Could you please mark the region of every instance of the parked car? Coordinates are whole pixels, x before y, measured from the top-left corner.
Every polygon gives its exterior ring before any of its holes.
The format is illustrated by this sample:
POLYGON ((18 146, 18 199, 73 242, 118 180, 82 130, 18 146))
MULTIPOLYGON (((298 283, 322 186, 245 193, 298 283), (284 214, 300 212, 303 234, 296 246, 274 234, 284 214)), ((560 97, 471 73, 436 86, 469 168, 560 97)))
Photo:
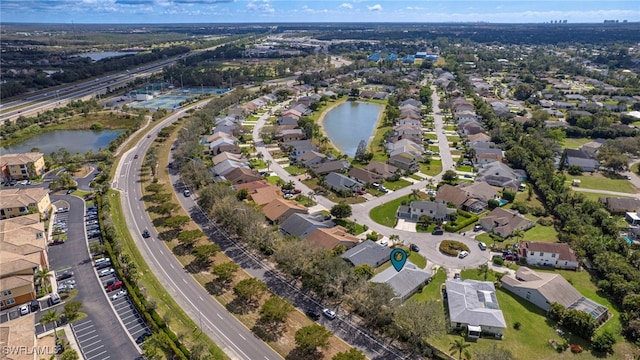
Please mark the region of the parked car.
POLYGON ((432 235, 443 235, 444 232, 442 228, 436 228, 432 231, 432 235))
POLYGON ((139 345, 143 343, 151 334, 148 332, 146 332, 137 337, 136 342, 139 345))
POLYGON ((116 281, 111 284, 106 287, 108 288, 106 288, 108 292, 116 290, 121 288, 123 284, 122 281, 116 281))
POLYGON ((482 225, 478 225, 480 224, 476 225, 475 225, 473 229, 473 231, 477 232, 478 231, 482 230, 483 229, 482 225))
POLYGON ((455 273, 454 276, 454 280, 458 280, 461 279, 461 274, 459 273, 455 273))
POLYGON ((463 259, 469 255, 469 252, 468 252, 464 250, 460 252, 458 256, 461 259, 463 259))
POLYGON ((322 310, 323 315, 329 319, 332 320, 336 318, 337 316, 338 315, 334 311, 327 308, 326 308, 322 310))
POLYGON ((367 192, 362 189, 358 189, 357 191, 356 189, 356 194, 361 195, 367 194, 365 193, 367 192))
POLYGON ((305 314, 311 319, 315 321, 319 320, 320 318, 320 312, 316 310, 312 309, 309 309, 305 311, 305 314))
POLYGON ((190 195, 191 195, 189 190, 187 189, 186 188, 183 192, 183 195, 186 197, 190 197, 190 195))
POLYGON ((30 308, 31 312, 34 312, 39 310, 40 308, 40 303, 36 300, 32 300, 30 304, 30 308))
POLYGON ((51 307, 52 306, 58 304, 61 302, 61 299, 58 293, 56 292, 51 294, 49 299, 48 301, 51 307))
POLYGON ((112 298, 110 299, 115 300, 122 297, 127 295, 127 291, 125 290, 120 290, 115 294, 110 297, 112 298))
POLYGON ((420 250, 419 246, 415 244, 411 244, 410 246, 410 250, 415 252, 419 252, 420 250))
POLYGON ((99 273, 99 276, 102 277, 110 275, 114 273, 116 271, 112 268, 108 268, 108 269, 101 270, 99 273))
POLYGON ((68 195, 73 193, 75 190, 71 189, 70 189, 68 190, 67 190, 66 194, 68 195))
POLYGON ((30 311, 28 306, 26 305, 21 305, 19 309, 20 315, 23 316, 29 314, 30 311))
POLYGON ((71 278, 72 276, 73 278, 74 272, 72 271, 63 271, 65 272, 58 273, 56 276, 56 280, 59 281, 71 278))
POLYGON ((484 242, 480 242, 479 241, 478 246, 480 249, 481 250, 483 251, 487 249, 487 247, 485 243, 484 242))
POLYGON ((62 239, 55 239, 49 242, 49 246, 52 246, 64 244, 64 240, 62 239))

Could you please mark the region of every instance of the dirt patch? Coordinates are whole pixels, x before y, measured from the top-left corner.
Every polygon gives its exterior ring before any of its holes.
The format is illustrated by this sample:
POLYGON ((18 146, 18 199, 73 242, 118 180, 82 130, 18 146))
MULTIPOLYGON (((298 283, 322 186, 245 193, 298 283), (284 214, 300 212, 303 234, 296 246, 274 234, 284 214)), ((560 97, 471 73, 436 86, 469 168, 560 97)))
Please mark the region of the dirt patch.
POLYGON ((93 168, 88 166, 83 166, 81 169, 76 172, 74 172, 72 176, 78 178, 83 178, 93 171, 93 168))

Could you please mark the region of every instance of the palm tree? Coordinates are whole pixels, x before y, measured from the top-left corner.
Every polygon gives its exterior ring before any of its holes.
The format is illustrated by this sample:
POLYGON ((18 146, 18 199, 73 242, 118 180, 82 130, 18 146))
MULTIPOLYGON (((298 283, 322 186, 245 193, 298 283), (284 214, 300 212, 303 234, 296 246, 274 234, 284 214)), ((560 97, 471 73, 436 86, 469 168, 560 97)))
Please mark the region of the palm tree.
POLYGON ((480 265, 477 271, 479 275, 484 275, 484 279, 486 282, 489 272, 490 272, 488 264, 484 263, 485 264, 480 265))
POLYGON ((307 196, 310 200, 315 201, 316 197, 315 192, 313 191, 309 191, 307 194, 307 196))
POLYGON ((42 267, 44 268, 38 268, 38 269, 34 275, 35 279, 36 282, 40 282, 41 286, 44 286, 44 291, 47 295, 49 291, 49 287, 51 283, 51 279, 52 275, 47 267, 42 267))
POLYGON ((55 324, 54 325, 54 336, 57 344, 57 335, 56 331, 57 327, 57 323, 60 319, 60 315, 55 309, 51 309, 46 312, 46 313, 42 315, 40 322, 44 325, 51 323, 55 324))
POLYGON ((412 189, 410 195, 409 193, 409 198, 418 199, 419 199, 419 190, 417 189, 412 189))
POLYGON ((470 344, 466 343, 464 338, 460 338, 460 339, 455 340, 451 343, 451 346, 449 350, 451 355, 453 355, 457 352, 459 356, 458 359, 460 360, 462 359, 462 355, 466 348, 470 347, 470 344))

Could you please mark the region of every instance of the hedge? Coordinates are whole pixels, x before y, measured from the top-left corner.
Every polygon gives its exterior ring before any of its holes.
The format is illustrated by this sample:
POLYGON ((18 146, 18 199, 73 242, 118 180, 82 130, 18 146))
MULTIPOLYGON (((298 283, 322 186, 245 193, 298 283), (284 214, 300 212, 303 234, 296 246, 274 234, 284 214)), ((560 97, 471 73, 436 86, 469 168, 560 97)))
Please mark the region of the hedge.
POLYGON ((455 225, 450 225, 452 224, 448 223, 445 225, 445 231, 450 232, 456 232, 465 227, 474 223, 478 221, 478 217, 474 215, 470 215, 472 216, 460 221, 461 220, 456 221, 455 225))
POLYGON ((469 247, 464 244, 458 241, 452 240, 443 240, 439 247, 439 250, 443 253, 450 256, 458 256, 458 251, 462 250, 469 251, 469 247))

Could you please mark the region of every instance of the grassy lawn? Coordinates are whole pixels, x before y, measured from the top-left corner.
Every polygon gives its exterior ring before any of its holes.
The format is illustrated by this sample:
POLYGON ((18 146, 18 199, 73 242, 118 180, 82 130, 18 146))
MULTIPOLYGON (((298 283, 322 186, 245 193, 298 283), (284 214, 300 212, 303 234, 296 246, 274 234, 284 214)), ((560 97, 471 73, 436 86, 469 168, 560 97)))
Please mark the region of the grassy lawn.
POLYGON ((525 232, 524 235, 523 240, 528 241, 555 242, 556 242, 558 233, 553 226, 543 226, 538 224, 533 227, 525 232))
POLYGON ((461 166, 456 166, 456 170, 464 172, 473 172, 473 168, 472 166, 464 165, 459 165, 461 166))
POLYGON ((383 186, 384 186, 390 190, 396 190, 412 185, 412 183, 406 180, 402 179, 399 179, 395 181, 385 181, 383 182, 383 186))
MULTIPOLYGON (((578 193, 583 195, 587 200, 596 201, 603 197, 609 197, 613 196, 609 194, 597 193, 586 192, 574 191, 574 193, 578 193)), ((615 196, 618 197, 620 196, 615 196)))
POLYGON ((267 165, 265 161, 264 160, 252 159, 249 162, 250 166, 254 169, 262 169, 267 168, 267 165))
POLYGON ((366 230, 363 226, 348 219, 333 219, 334 223, 343 227, 349 230, 349 229, 353 229, 354 235, 358 235, 364 232, 366 230))
POLYGON ((266 177, 267 182, 271 184, 276 185, 279 179, 280 179, 279 176, 270 176, 266 177))
POLYGON ((409 260, 418 267, 418 268, 423 269, 427 266, 427 261, 425 257, 416 252, 410 251, 411 250, 407 247, 401 247, 407 252, 408 256, 408 260, 409 260))
POLYGON ((575 176, 567 175, 567 185, 571 185, 572 179, 577 179, 581 182, 579 187, 589 189, 601 190, 634 194, 637 192, 628 180, 624 179, 612 179, 604 176, 600 173, 595 173, 592 175, 575 176))
MULTIPOLYGON (((386 226, 390 227, 394 227, 396 223, 396 213, 398 208, 403 201, 409 202, 414 200, 407 195, 403 197, 398 198, 386 203, 373 208, 370 212, 371 219, 380 224, 386 226)), ((423 199, 428 199, 428 195, 420 192, 420 197, 423 199)))
POLYGON ((408 177, 418 181, 423 181, 424 179, 419 176, 418 176, 414 174, 409 174, 408 177))
POLYGON ((431 281, 427 286, 422 289, 422 291, 415 294, 409 300, 418 301, 425 301, 434 300, 442 301, 441 291, 440 290, 446 279, 446 273, 443 268, 439 268, 437 272, 432 276, 431 281))
POLYGON ((447 141, 451 143, 455 142, 458 143, 462 140, 461 139, 459 136, 447 136, 447 141))
POLYGON ((307 171, 303 168, 302 168, 295 166, 288 166, 283 169, 286 171, 290 174, 295 176, 304 174, 307 171))
POLYGON ((423 135, 424 139, 433 140, 437 140, 437 134, 433 133, 426 133, 423 135))
POLYGON ((426 164, 420 163, 420 172, 430 176, 434 176, 438 174, 442 171, 442 164, 441 160, 434 160, 432 159, 429 164, 426 164))
MULTIPOLYGON (((546 319, 545 312, 526 300, 511 294, 499 288, 496 293, 499 306, 503 313, 507 326, 502 340, 497 340, 490 338, 483 338, 473 342, 468 342, 471 354, 476 349, 486 349, 496 344, 500 347, 508 348, 519 359, 530 359, 534 353, 536 359, 558 359, 562 358, 583 359, 594 359, 598 358, 586 350, 579 354, 572 354, 568 350, 559 355, 550 345, 548 340, 553 339, 561 343, 561 337, 554 331, 553 324, 546 319), (518 321, 522 327, 517 331, 512 326, 518 321)), ((615 313, 613 318, 598 331, 602 331, 610 326, 614 328, 619 327, 619 316, 610 306, 609 302, 595 294, 595 286, 591 283, 588 272, 560 272, 575 286, 584 295, 606 306, 615 313), (576 277, 570 280, 571 275, 576 277)), ((457 339, 461 336, 455 333, 446 335, 434 340, 434 344, 443 350, 447 350, 453 340, 457 339)), ((483 276, 477 273, 477 269, 463 270, 461 275, 463 279, 470 279, 483 280, 483 276)), ((622 358, 621 354, 627 345, 618 343, 613 347, 616 351, 615 358, 622 358)), ((588 349, 586 341, 569 335, 570 343, 577 343, 588 349)), ((490 275, 488 280, 492 281, 495 277, 490 275)))
POLYGON ((562 144, 564 148, 572 149, 576 149, 585 144, 592 141, 592 139, 588 138, 565 138, 562 144))

